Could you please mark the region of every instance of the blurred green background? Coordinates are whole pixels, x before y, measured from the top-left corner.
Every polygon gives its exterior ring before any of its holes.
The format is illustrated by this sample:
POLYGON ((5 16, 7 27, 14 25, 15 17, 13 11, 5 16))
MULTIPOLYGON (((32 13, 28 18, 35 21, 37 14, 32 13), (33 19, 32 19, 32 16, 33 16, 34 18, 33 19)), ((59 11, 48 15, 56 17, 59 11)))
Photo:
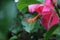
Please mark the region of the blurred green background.
MULTIPOLYGON (((37 13, 31 14, 28 12, 28 5, 33 4, 40 4, 45 2, 45 0, 0 0, 0 40, 60 40, 60 23, 56 25, 53 26, 55 27, 53 27, 48 31, 46 31, 46 30, 41 23, 39 19, 41 18, 38 18, 33 24, 27 23, 29 22, 24 21, 26 17, 31 18, 35 16, 36 14, 37 16, 37 13)), ((56 8, 57 6, 57 10, 59 13, 60 16, 60 0, 57 0, 57 4, 56 8)))

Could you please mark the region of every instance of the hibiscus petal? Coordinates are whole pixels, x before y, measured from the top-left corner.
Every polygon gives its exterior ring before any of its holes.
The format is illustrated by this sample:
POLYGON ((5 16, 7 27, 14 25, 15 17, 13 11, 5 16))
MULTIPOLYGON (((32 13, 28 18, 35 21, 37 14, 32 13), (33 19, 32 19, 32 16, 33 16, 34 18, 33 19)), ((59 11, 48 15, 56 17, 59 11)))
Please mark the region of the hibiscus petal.
POLYGON ((59 18, 57 14, 58 13, 54 13, 52 21, 50 26, 53 27, 51 26, 55 26, 54 25, 59 23, 59 18))
POLYGON ((50 6, 51 8, 55 8, 54 7, 51 0, 45 0, 45 5, 50 6))
POLYGON ((42 11, 44 7, 44 4, 39 4, 41 5, 37 6, 36 12, 38 12, 38 14, 42 14, 42 11))
POLYGON ((31 4, 33 5, 29 5, 28 8, 29 12, 33 12, 32 13, 36 11, 38 5, 39 6, 41 4, 31 4))
POLYGON ((52 14, 52 12, 50 8, 45 5, 42 11, 42 15, 52 14))
POLYGON ((41 20, 42 24, 46 29, 47 31, 49 28, 49 24, 52 14, 48 14, 43 16, 42 16, 41 20))
POLYGON ((36 12, 38 12, 38 14, 43 15, 51 14, 53 12, 51 10, 53 9, 48 6, 43 4, 39 4, 41 5, 37 6, 36 12))
POLYGON ((47 30, 48 30, 56 24, 60 23, 59 22, 59 18, 57 14, 55 13, 53 14, 49 14, 42 16, 41 20, 42 24, 46 29, 47 30))
POLYGON ((57 0, 53 0, 54 3, 57 3, 57 0))

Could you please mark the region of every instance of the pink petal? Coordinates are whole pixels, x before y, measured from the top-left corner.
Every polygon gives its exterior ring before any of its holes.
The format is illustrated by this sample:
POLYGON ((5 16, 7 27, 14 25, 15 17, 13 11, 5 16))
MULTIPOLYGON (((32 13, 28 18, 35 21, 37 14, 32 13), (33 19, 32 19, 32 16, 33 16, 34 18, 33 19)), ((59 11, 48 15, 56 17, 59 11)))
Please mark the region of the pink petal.
POLYGON ((38 14, 42 14, 42 11, 44 7, 44 4, 39 4, 41 5, 37 6, 36 12, 38 12, 38 14))
POLYGON ((36 11, 38 5, 39 6, 41 4, 31 4, 33 5, 29 5, 28 8, 29 12, 33 12, 32 13, 36 11))
POLYGON ((58 2, 56 1, 58 0, 53 0, 54 3, 58 2))
POLYGON ((54 13, 52 21, 50 26, 53 27, 51 26, 55 26, 54 25, 59 23, 59 18, 57 14, 58 13, 54 13))
POLYGON ((51 0, 45 0, 45 5, 50 6, 48 7, 54 8, 54 7, 51 0))
POLYGON ((42 25, 47 29, 45 30, 48 30, 56 24, 60 23, 59 22, 59 18, 57 14, 58 13, 53 13, 55 14, 49 14, 42 16, 41 23, 42 21, 42 25))
POLYGON ((52 10, 50 7, 49 7, 43 4, 39 4, 41 5, 37 6, 36 12, 38 12, 38 14, 45 15, 52 13, 51 9, 52 10))
POLYGON ((42 11, 42 15, 52 14, 52 12, 50 8, 46 6, 45 5, 42 11))
POLYGON ((49 28, 49 22, 51 18, 51 15, 53 14, 48 14, 43 16, 42 16, 41 20, 42 24, 46 29, 47 31, 49 28))

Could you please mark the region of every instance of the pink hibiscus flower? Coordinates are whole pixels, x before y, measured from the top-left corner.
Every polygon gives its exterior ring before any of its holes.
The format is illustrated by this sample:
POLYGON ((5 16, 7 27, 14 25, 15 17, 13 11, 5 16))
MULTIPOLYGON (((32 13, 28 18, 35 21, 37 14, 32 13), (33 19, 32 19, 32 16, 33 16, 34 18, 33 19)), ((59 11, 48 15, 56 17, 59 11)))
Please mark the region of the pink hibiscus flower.
POLYGON ((45 30, 49 30, 53 25, 54 27, 54 25, 59 23, 59 18, 57 14, 54 9, 54 5, 53 7, 51 0, 46 0, 44 4, 33 4, 28 6, 29 12, 34 13, 32 12, 37 12, 39 14, 37 16, 29 20, 30 23, 34 22, 40 15, 42 15, 41 20, 42 25, 47 29, 45 30))

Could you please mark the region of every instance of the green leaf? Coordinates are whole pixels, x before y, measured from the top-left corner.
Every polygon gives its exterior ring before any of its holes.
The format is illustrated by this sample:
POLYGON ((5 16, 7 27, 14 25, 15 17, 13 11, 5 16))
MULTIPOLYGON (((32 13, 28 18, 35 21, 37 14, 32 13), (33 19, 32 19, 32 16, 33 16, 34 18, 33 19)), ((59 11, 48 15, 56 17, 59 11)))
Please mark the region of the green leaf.
MULTIPOLYGON (((39 24, 38 20, 35 20, 31 25, 28 21, 27 23, 23 18, 22 22, 22 26, 23 25, 25 30, 30 33, 31 32, 33 32, 37 30, 39 26, 39 24)), ((28 19, 29 17, 29 19, 33 17, 30 15, 29 15, 28 19)), ((28 16, 28 15, 27 14, 27 16, 28 16)))
POLYGON ((40 2, 40 3, 44 3, 46 1, 44 0, 36 0, 40 2))
POLYGON ((6 35, 5 37, 4 33, 0 32, 0 40, 6 40, 6 35))
POLYGON ((57 4, 60 10, 60 0, 57 0, 57 4))
POLYGON ((60 35, 57 35, 56 38, 56 40, 60 40, 60 35))
POLYGON ((19 25, 17 25, 13 28, 11 28, 11 33, 12 31, 13 35, 17 34, 24 29, 23 28, 20 23, 19 25))
POLYGON ((41 3, 39 1, 35 0, 20 0, 17 4, 19 10, 21 10, 23 12, 27 12, 28 11, 27 7, 28 9, 28 5, 33 4, 41 3))
POLYGON ((54 30, 53 34, 60 35, 60 25, 59 23, 59 27, 57 27, 55 31, 54 30))
POLYGON ((0 32, 1 32, 6 36, 8 31, 10 27, 15 21, 17 14, 17 10, 15 2, 12 0, 3 0, 5 1, 1 0, 0 3, 0 32))
POLYGON ((18 26, 14 27, 11 31, 12 31, 12 33, 16 34, 21 30, 20 26, 18 26))
POLYGON ((17 36, 14 36, 9 39, 10 40, 16 40, 17 38, 17 36))
POLYGON ((59 28, 59 24, 54 25, 49 31, 47 31, 44 37, 44 40, 49 40, 49 39, 53 34, 53 33, 57 28, 58 26, 59 28))

